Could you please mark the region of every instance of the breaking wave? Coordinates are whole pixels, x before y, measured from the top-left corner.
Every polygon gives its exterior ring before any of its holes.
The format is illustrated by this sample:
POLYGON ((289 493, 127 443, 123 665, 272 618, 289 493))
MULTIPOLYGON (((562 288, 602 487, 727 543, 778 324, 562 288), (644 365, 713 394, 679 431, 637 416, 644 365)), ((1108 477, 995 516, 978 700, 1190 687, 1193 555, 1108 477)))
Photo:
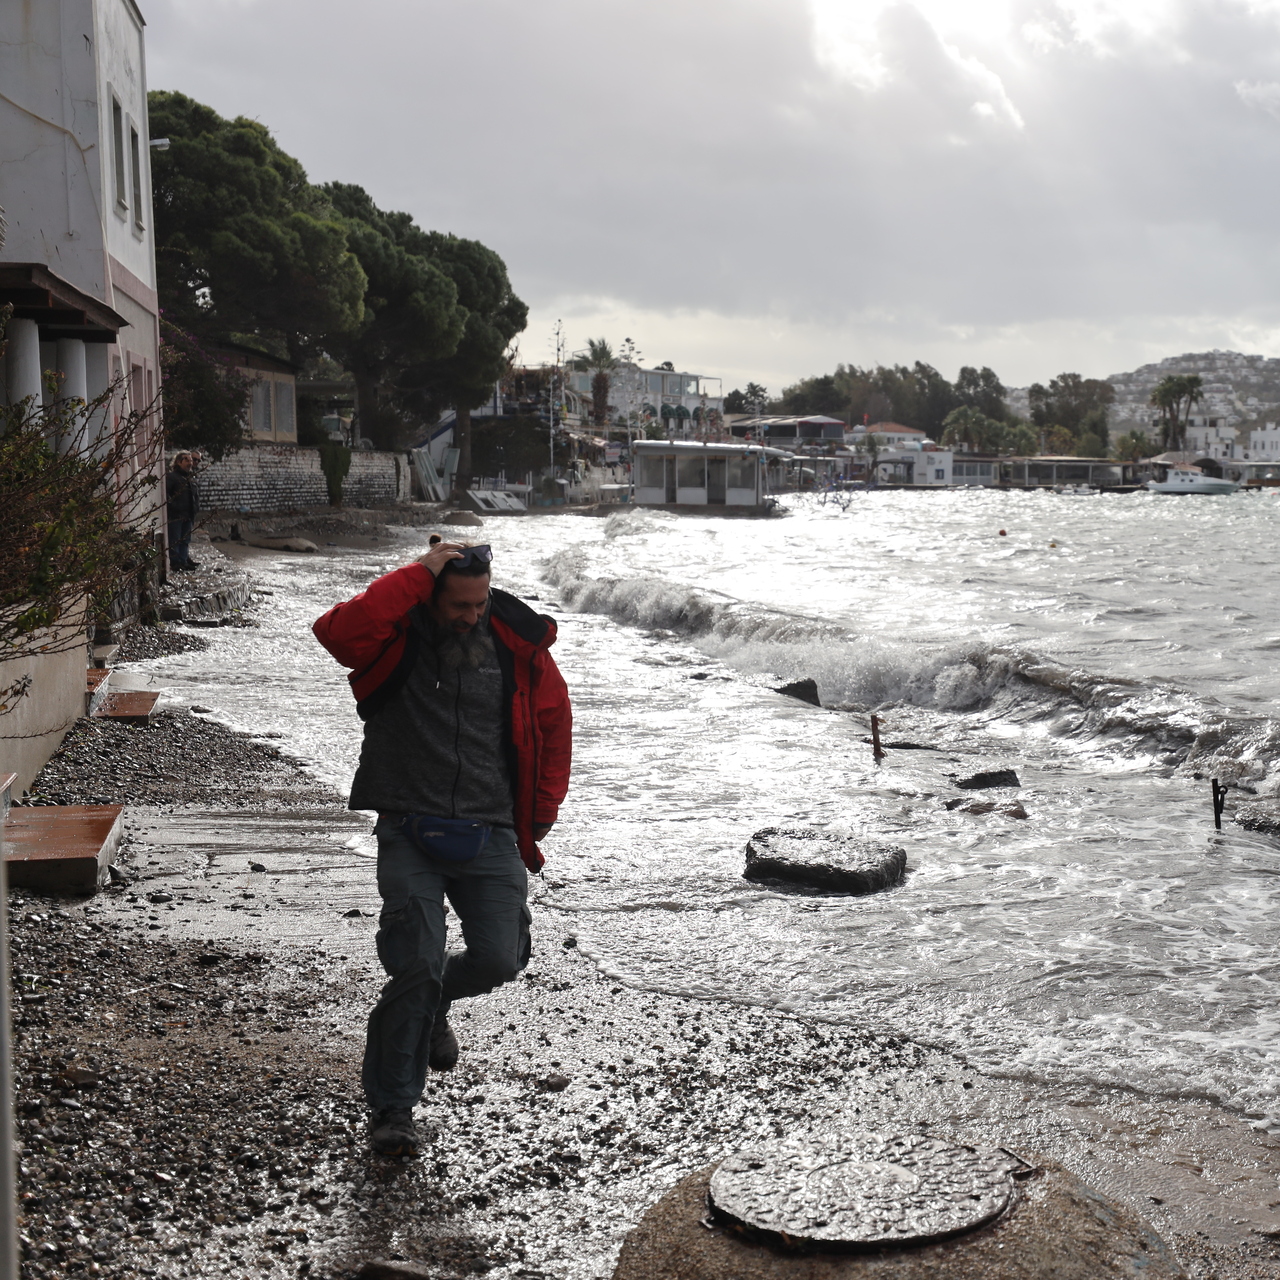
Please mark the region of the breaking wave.
POLYGON ((589 569, 583 556, 570 552, 545 565, 544 579, 556 587, 566 608, 605 615, 632 627, 669 632, 692 643, 702 652, 747 675, 788 680, 813 677, 825 706, 862 711, 905 705, 946 713, 980 713, 992 721, 1047 722, 1054 736, 1079 740, 1197 772, 1211 771, 1224 782, 1250 783, 1256 794, 1280 793, 1280 724, 1268 717, 1233 714, 1215 700, 1167 682, 1108 676, 1065 665, 1023 648, 982 642, 941 645, 863 635, 827 621, 770 609, 701 588, 651 576, 604 577, 589 569))

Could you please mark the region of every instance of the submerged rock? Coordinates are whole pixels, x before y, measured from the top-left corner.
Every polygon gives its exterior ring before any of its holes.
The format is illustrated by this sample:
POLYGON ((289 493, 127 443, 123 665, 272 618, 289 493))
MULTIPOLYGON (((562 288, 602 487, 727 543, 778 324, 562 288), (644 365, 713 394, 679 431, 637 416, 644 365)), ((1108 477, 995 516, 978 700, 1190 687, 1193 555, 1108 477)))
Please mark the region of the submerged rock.
POLYGON ((1026 819, 1030 816, 1019 801, 1008 801, 1000 802, 993 800, 980 801, 955 798, 946 802, 944 807, 948 810, 978 815, 993 812, 998 812, 1010 817, 1021 819, 1026 819))
POLYGON ((1274 836, 1280 836, 1280 804, 1272 803, 1252 803, 1240 807, 1235 814, 1235 820, 1242 828, 1274 836))
POLYGON ((745 878, 752 880, 778 879, 800 883, 835 892, 867 894, 896 885, 903 877, 907 856, 903 849, 813 828, 782 829, 768 828, 754 834, 746 846, 745 878))
POLYGON ((1015 771, 1011 769, 1002 769, 976 773, 968 778, 957 780, 954 784, 961 789, 983 789, 1001 787, 1020 787, 1020 781, 1015 771))
POLYGON ((444 516, 440 522, 445 525, 464 526, 484 526, 481 517, 470 511, 459 510, 451 512, 444 516))
POLYGON ((815 679, 806 678, 775 688, 774 691, 797 699, 818 707, 822 706, 815 679))

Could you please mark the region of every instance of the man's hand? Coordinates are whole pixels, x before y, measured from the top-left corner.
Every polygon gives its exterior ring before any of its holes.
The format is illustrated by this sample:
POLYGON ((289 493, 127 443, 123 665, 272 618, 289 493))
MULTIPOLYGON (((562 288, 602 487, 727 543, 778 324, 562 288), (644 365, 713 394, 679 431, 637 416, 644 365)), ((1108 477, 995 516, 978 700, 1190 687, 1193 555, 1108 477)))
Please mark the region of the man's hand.
POLYGON ((442 542, 430 548, 425 554, 417 558, 416 563, 421 564, 437 578, 444 565, 453 559, 461 558, 464 547, 460 543, 442 542))
POLYGON ((546 837, 551 830, 554 824, 535 824, 533 828, 533 833, 535 841, 540 841, 546 837))

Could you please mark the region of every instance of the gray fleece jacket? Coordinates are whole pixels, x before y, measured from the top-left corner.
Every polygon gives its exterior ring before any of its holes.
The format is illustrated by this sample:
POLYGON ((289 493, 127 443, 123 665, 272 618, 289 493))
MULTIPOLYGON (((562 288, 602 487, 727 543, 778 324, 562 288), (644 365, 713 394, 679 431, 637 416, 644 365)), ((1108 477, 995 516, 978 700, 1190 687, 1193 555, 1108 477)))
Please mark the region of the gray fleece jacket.
POLYGON ((502 673, 484 620, 476 629, 477 638, 485 642, 478 667, 447 662, 441 646, 443 640, 423 605, 412 611, 413 642, 421 646, 419 657, 401 693, 365 722, 363 746, 349 801, 350 809, 466 819, 504 827, 514 826, 502 673))

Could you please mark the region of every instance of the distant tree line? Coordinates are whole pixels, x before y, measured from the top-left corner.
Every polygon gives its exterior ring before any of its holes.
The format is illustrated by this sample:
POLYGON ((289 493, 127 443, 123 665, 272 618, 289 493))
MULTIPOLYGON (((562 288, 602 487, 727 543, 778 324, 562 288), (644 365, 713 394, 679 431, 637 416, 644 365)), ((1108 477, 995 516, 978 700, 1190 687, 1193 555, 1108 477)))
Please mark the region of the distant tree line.
POLYGON ((303 367, 345 370, 354 384, 359 432, 381 448, 401 447, 449 406, 458 411, 459 485, 470 476, 469 414, 487 399, 506 367, 512 341, 525 326, 528 308, 514 293, 501 257, 477 241, 419 227, 408 213, 381 210, 363 188, 345 183, 311 184, 301 164, 281 149, 263 124, 242 117, 230 121, 181 93, 160 91, 149 94, 150 133, 171 143, 153 156, 158 288, 167 327, 165 340, 176 345, 167 365, 166 421, 182 439, 234 448, 237 425, 243 422, 243 394, 223 362, 199 359, 207 344, 237 342, 303 367))
POLYGON ((801 379, 772 400, 758 383, 729 393, 725 401, 726 413, 754 412, 758 404, 765 413, 838 416, 853 425, 893 422, 920 430, 939 443, 981 452, 1050 452, 1080 456, 1108 456, 1109 442, 1108 412, 1115 399, 1115 388, 1104 380, 1084 378, 1076 373, 1063 373, 1045 385, 1036 382, 1029 390, 1029 417, 1021 418, 1008 408, 1006 387, 991 368, 962 367, 954 383, 929 364, 917 361, 913 365, 873 366, 838 365, 834 373, 801 379))

